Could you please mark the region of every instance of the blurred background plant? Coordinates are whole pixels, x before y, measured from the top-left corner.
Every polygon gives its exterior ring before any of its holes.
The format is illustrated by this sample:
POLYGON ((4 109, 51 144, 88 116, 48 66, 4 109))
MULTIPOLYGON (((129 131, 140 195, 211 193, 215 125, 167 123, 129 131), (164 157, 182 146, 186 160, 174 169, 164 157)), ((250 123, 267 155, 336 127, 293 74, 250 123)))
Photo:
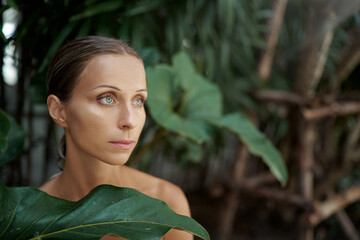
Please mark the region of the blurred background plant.
MULTIPOLYGON (((18 149, 0 169, 1 179, 8 186, 38 186, 56 172, 56 145, 62 133, 49 119, 46 107, 46 69, 55 51, 67 40, 88 35, 100 35, 118 37, 128 42, 140 52, 147 67, 149 86, 159 87, 151 91, 164 91, 149 99, 149 117, 142 136, 142 140, 128 164, 179 184, 187 192, 194 217, 209 230, 213 239, 359 239, 360 207, 359 163, 360 105, 359 85, 360 35, 360 0, 277 0, 273 1, 197 0, 174 1, 156 0, 123 1, 119 0, 51 1, 6 0, 1 2, 2 21, 1 62, 3 68, 0 83, 0 107, 15 119, 9 120, 17 133, 18 149), (158 107, 159 100, 169 101, 169 114, 174 113, 172 124, 166 125, 151 104, 158 107), (281 157, 285 160, 289 173, 288 184, 282 187, 268 169, 281 169, 281 157), (176 64, 175 58, 179 52, 191 58, 176 64), (19 154, 25 134, 15 122, 27 131, 27 136, 23 152, 19 154), (274 151, 273 144, 280 150, 281 156, 269 159, 274 151), (189 72, 184 63, 192 65, 194 75, 187 79, 189 72), (166 89, 151 83, 157 81, 167 83, 166 89), (205 108, 199 109, 192 105, 198 99, 205 108), (254 129, 247 118, 251 120, 267 138, 254 129), (187 119, 196 126, 185 129, 187 119), (169 83, 166 79, 185 78, 169 83)), ((287 180, 284 168, 277 176, 280 181, 287 180)))

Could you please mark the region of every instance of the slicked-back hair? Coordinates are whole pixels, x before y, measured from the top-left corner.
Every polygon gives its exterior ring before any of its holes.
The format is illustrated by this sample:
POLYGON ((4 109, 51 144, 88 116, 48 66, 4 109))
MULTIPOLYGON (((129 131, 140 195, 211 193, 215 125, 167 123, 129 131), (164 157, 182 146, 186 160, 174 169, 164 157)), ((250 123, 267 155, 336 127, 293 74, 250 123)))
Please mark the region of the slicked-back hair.
POLYGON ((137 58, 142 62, 142 60, 138 53, 131 47, 121 40, 117 39, 99 36, 89 36, 69 41, 57 51, 49 67, 47 75, 47 85, 48 95, 53 94, 57 96, 61 101, 65 102, 71 98, 71 95, 79 76, 83 71, 90 60, 95 57, 101 55, 108 54, 131 55, 137 58))

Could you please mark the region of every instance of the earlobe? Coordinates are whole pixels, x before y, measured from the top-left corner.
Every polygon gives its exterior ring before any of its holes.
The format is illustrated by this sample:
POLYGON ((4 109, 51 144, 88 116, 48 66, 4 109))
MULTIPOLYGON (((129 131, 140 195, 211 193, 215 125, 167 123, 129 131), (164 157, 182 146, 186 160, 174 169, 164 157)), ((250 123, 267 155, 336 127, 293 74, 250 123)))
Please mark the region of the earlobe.
POLYGON ((52 94, 48 96, 47 100, 47 104, 50 116, 51 116, 55 123, 56 123, 60 126, 65 128, 67 126, 65 106, 64 105, 58 97, 52 94))

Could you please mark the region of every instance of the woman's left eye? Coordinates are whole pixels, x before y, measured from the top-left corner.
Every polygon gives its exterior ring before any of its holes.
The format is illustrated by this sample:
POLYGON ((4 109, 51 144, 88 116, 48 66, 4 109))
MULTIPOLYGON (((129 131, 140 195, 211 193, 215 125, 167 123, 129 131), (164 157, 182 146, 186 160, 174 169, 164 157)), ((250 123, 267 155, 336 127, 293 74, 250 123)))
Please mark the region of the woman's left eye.
POLYGON ((144 99, 140 98, 136 99, 134 103, 135 103, 135 105, 140 107, 143 106, 144 102, 144 99))
POLYGON ((100 98, 99 101, 104 104, 110 104, 114 103, 114 99, 110 96, 107 96, 100 98))

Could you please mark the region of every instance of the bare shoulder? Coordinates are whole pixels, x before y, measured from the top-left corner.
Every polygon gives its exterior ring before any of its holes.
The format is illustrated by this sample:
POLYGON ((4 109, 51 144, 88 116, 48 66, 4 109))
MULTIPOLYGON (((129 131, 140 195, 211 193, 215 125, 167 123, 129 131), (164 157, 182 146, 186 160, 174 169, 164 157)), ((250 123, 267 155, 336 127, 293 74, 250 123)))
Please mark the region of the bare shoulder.
MULTIPOLYGON (((190 216, 190 210, 187 198, 181 188, 174 184, 170 182, 135 169, 131 170, 131 171, 138 184, 134 188, 147 195, 151 197, 159 199, 167 203, 172 210, 176 213, 181 215, 190 216)), ((172 229, 161 240, 193 240, 192 234, 183 231, 172 229)))
POLYGON ((54 185, 59 175, 59 174, 60 173, 56 174, 49 179, 42 185, 38 188, 38 189, 47 193, 51 195, 57 196, 56 195, 55 190, 54 192, 55 187, 54 185))
POLYGON ((174 184, 168 181, 137 170, 131 168, 132 173, 135 179, 134 183, 137 183, 136 189, 145 194, 151 197, 159 199, 165 202, 169 205, 172 210, 179 214, 183 215, 190 216, 190 211, 188 201, 184 193, 181 188, 174 184))

